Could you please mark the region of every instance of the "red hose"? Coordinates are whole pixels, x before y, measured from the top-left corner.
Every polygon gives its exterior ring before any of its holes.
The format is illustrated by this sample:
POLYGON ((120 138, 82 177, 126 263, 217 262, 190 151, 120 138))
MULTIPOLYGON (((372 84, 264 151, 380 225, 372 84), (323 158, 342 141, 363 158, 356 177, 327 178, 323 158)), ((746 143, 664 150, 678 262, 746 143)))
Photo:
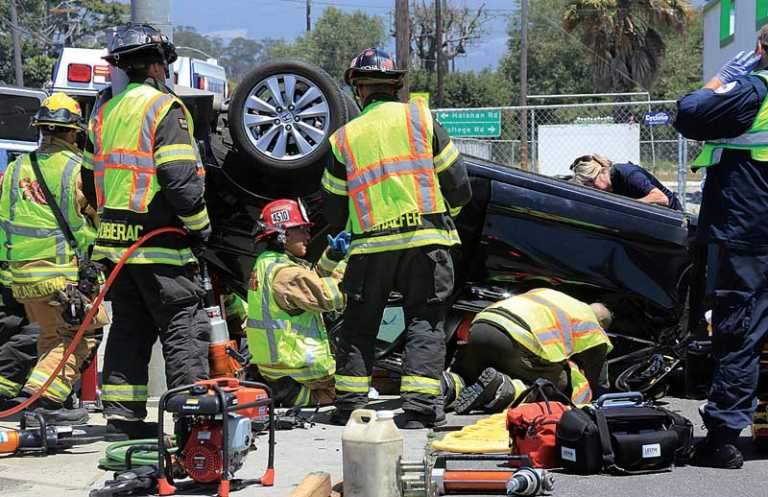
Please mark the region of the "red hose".
POLYGON ((102 289, 93 302, 85 316, 82 323, 69 346, 64 353, 63 357, 57 367, 50 375, 46 382, 30 397, 20 404, 10 409, 4 411, 0 411, 0 419, 10 416, 20 412, 25 409, 39 398, 48 388, 64 367, 68 358, 72 355, 79 344, 89 325, 96 314, 107 292, 124 265, 133 252, 150 239, 161 234, 168 233, 174 233, 186 236, 186 232, 179 228, 165 227, 156 229, 143 236, 129 247, 119 260, 114 268, 109 275, 102 289))

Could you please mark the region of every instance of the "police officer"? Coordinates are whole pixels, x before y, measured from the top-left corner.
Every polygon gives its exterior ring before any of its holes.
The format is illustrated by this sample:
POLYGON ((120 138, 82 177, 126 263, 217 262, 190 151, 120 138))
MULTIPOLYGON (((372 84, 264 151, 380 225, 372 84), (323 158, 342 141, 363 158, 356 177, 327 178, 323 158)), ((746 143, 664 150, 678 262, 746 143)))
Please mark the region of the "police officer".
POLYGON ((652 174, 643 168, 630 162, 626 163, 615 163, 597 154, 591 154, 576 158, 570 166, 574 174, 574 181, 583 185, 631 198, 643 203, 658 205, 676 210, 682 210, 682 206, 676 194, 667 188, 652 174))
MULTIPOLYGON (((24 306, 27 316, 41 328, 37 341, 38 359, 15 402, 20 403, 40 389, 60 362, 80 323, 73 314, 69 320, 62 312, 74 305, 64 294, 74 297, 78 293, 79 269, 92 245, 96 234, 82 190, 81 171, 82 154, 76 145, 78 133, 82 132, 84 124, 79 104, 63 93, 55 93, 43 101, 31 123, 41 131, 41 146, 37 151, 21 156, 7 167, 0 190, 0 217, 2 224, 0 231, 0 259, 8 262, 7 272, 13 297, 24 306), (75 239, 70 243, 43 191, 43 183, 50 192, 75 239)), ((108 322, 105 311, 101 310, 60 373, 33 406, 47 410, 48 421, 57 424, 82 424, 88 421, 87 412, 81 409, 68 411, 62 408, 80 374, 80 368, 97 343, 93 331, 108 322)), ((95 295, 81 295, 84 300, 95 295)))
POLYGON ((597 303, 588 305, 563 293, 551 289, 541 288, 508 298, 491 305, 476 315, 471 326, 467 343, 460 347, 450 371, 444 375, 446 407, 453 407, 458 414, 465 414, 475 410, 498 413, 509 406, 529 384, 540 378, 548 379, 577 405, 589 403, 595 390, 599 393, 608 387, 607 380, 606 358, 613 346, 604 330, 611 324, 611 313, 604 305, 597 303))
POLYGON ((687 138, 706 142, 693 164, 694 169, 707 167, 697 234, 699 242, 715 245, 717 254, 713 314, 713 353, 716 363, 710 395, 701 415, 708 430, 706 439, 696 449, 691 463, 705 466, 740 469, 744 459, 735 445, 741 430, 751 424, 751 415, 757 406, 756 391, 758 384, 760 352, 768 330, 768 222, 768 138, 768 124, 764 117, 768 103, 768 70, 753 71, 766 65, 765 51, 768 46, 768 27, 760 30, 756 52, 740 53, 721 68, 717 75, 701 88, 679 99, 675 128, 687 138))
POLYGON ((152 346, 159 334, 163 346, 168 386, 175 387, 208 378, 208 343, 210 326, 202 304, 203 291, 193 251, 200 252, 211 230, 203 194, 203 168, 193 136, 193 123, 187 108, 164 84, 169 67, 177 58, 174 46, 156 29, 148 25, 130 24, 117 28, 105 59, 127 73, 130 82, 123 91, 101 103, 89 122, 87 156, 92 175, 87 176, 101 220, 92 258, 116 263, 131 244, 154 229, 162 227, 184 227, 189 235, 166 234, 153 238, 131 255, 111 288, 113 319, 106 346, 102 393, 108 440, 156 436, 156 427, 143 421, 146 415, 148 367, 152 346))
POLYGON ((296 407, 330 405, 334 399, 333 377, 335 365, 324 323, 322 313, 342 310, 346 302, 339 286, 343 274, 346 240, 343 234, 334 238, 315 268, 304 260, 310 238, 309 229, 310 223, 301 203, 287 198, 268 203, 262 210, 261 219, 263 230, 261 237, 268 242, 267 249, 258 256, 252 272, 248 296, 248 318, 246 330, 253 364, 257 365, 260 374, 272 388, 273 396, 279 405, 296 407))
POLYGON ((349 223, 352 235, 348 264, 343 283, 348 302, 337 349, 336 410, 331 421, 345 424, 351 410, 365 405, 370 385, 377 331, 388 296, 393 289, 403 294, 406 331, 406 350, 401 387, 405 415, 400 421, 402 427, 414 429, 444 423, 440 401, 440 380, 445 358, 444 322, 446 302, 453 290, 453 268, 449 248, 460 243, 452 217, 470 200, 471 191, 465 167, 458 150, 441 127, 434 121, 424 101, 419 99, 409 104, 398 103, 397 95, 407 71, 397 70, 393 59, 381 49, 369 48, 354 59, 345 76, 363 107, 362 113, 333 134, 330 140, 334 159, 323 174, 322 185, 326 195, 325 215, 331 225, 341 229, 349 223))

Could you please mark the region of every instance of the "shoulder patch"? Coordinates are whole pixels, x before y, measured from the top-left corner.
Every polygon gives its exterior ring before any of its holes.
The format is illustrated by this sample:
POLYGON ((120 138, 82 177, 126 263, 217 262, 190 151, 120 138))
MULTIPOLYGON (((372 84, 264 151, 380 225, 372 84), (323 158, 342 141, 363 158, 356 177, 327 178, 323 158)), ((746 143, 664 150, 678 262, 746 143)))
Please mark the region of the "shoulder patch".
POLYGON ((724 94, 729 92, 735 87, 737 82, 733 81, 734 82, 731 82, 721 86, 714 90, 714 93, 719 94, 724 94))
POLYGON ((185 118, 178 118, 178 120, 180 128, 184 130, 188 130, 188 124, 185 118))

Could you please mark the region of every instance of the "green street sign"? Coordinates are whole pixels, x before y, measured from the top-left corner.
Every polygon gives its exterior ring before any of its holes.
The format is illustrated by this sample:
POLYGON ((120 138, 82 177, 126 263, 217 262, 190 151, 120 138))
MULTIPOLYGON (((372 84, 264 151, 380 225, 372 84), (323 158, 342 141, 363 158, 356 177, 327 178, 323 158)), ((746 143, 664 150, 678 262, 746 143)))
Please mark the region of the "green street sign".
POLYGON ((450 136, 455 137, 484 137, 488 138, 501 136, 501 110, 456 110, 436 111, 436 120, 442 125, 450 136))

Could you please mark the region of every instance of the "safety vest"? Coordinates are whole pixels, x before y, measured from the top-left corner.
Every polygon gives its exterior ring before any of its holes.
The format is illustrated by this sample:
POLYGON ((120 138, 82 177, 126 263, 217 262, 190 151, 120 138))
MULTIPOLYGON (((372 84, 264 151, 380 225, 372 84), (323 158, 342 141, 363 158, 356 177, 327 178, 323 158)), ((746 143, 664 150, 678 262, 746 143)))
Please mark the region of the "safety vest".
POLYGON ((541 359, 553 363, 568 361, 572 390, 572 399, 575 404, 586 404, 591 400, 592 394, 588 381, 576 364, 570 360, 571 356, 606 343, 609 352, 612 348, 610 340, 596 320, 595 314, 588 305, 560 292, 549 289, 538 289, 506 299, 491 305, 476 315, 473 321, 484 321, 492 323, 507 331, 513 339, 541 359))
MULTIPOLYGON (((5 274, 13 285, 37 284, 44 281, 49 288, 55 282, 57 288, 63 286, 61 281, 76 282, 78 278, 78 268, 72 261, 76 254, 69 244, 45 198, 36 178, 29 155, 24 155, 11 164, 3 176, 0 203, 0 259, 14 263, 29 261, 47 260, 52 264, 37 266, 12 263, 5 274)), ((95 230, 80 211, 76 199, 77 185, 80 175, 81 157, 72 151, 63 150, 52 154, 38 154, 38 162, 44 179, 76 239, 80 253, 86 253, 96 237, 95 230)))
POLYGON ((257 365, 263 377, 274 380, 282 377, 289 376, 300 382, 317 380, 332 375, 335 371, 335 362, 331 353, 329 342, 321 313, 305 311, 293 316, 278 306, 272 294, 273 280, 278 271, 297 264, 286 255, 278 252, 266 251, 258 257, 252 273, 248 295, 248 316, 246 332, 253 363, 257 365))
MULTIPOLYGON (((139 214, 147 214, 150 203, 161 189, 156 175, 158 165, 178 160, 191 160, 200 163, 199 154, 194 144, 192 115, 178 98, 145 84, 130 83, 124 91, 110 99, 98 109, 98 113, 89 123, 89 137, 94 145, 94 155, 89 158, 93 166, 98 212, 102 213, 104 209, 128 211, 139 214), (184 110, 191 144, 169 145, 155 149, 155 135, 159 124, 174 104, 184 110)), ((175 249, 152 247, 148 245, 139 249, 128 259, 127 263, 159 263, 182 265, 196 261, 189 248, 175 249)), ((135 240, 145 233, 134 233, 141 225, 118 226, 113 223, 104 223, 104 229, 112 229, 110 233, 100 233, 94 248, 93 259, 107 258, 115 261, 119 259, 125 248, 100 243, 102 239, 114 238, 135 240)))
POLYGON ((345 193, 349 200, 349 223, 353 238, 350 248, 350 254, 388 251, 434 244, 453 245, 461 243, 455 230, 425 229, 378 237, 364 236, 386 228, 393 223, 402 222, 407 225, 409 216, 417 220, 423 215, 447 212, 436 172, 432 148, 433 130, 432 116, 422 100, 408 104, 393 102, 376 102, 368 106, 362 114, 339 129, 331 136, 330 141, 333 153, 346 167, 346 182, 328 186, 345 193))
MULTIPOLYGON (((719 163, 724 149, 742 150, 749 150, 752 159, 756 161, 768 162, 768 98, 764 98, 757 115, 748 131, 737 137, 711 141, 707 141, 702 147, 701 151, 691 165, 694 170, 703 167, 708 167, 719 163)), ((768 84, 768 71, 759 71, 752 74, 761 78, 768 84)))

